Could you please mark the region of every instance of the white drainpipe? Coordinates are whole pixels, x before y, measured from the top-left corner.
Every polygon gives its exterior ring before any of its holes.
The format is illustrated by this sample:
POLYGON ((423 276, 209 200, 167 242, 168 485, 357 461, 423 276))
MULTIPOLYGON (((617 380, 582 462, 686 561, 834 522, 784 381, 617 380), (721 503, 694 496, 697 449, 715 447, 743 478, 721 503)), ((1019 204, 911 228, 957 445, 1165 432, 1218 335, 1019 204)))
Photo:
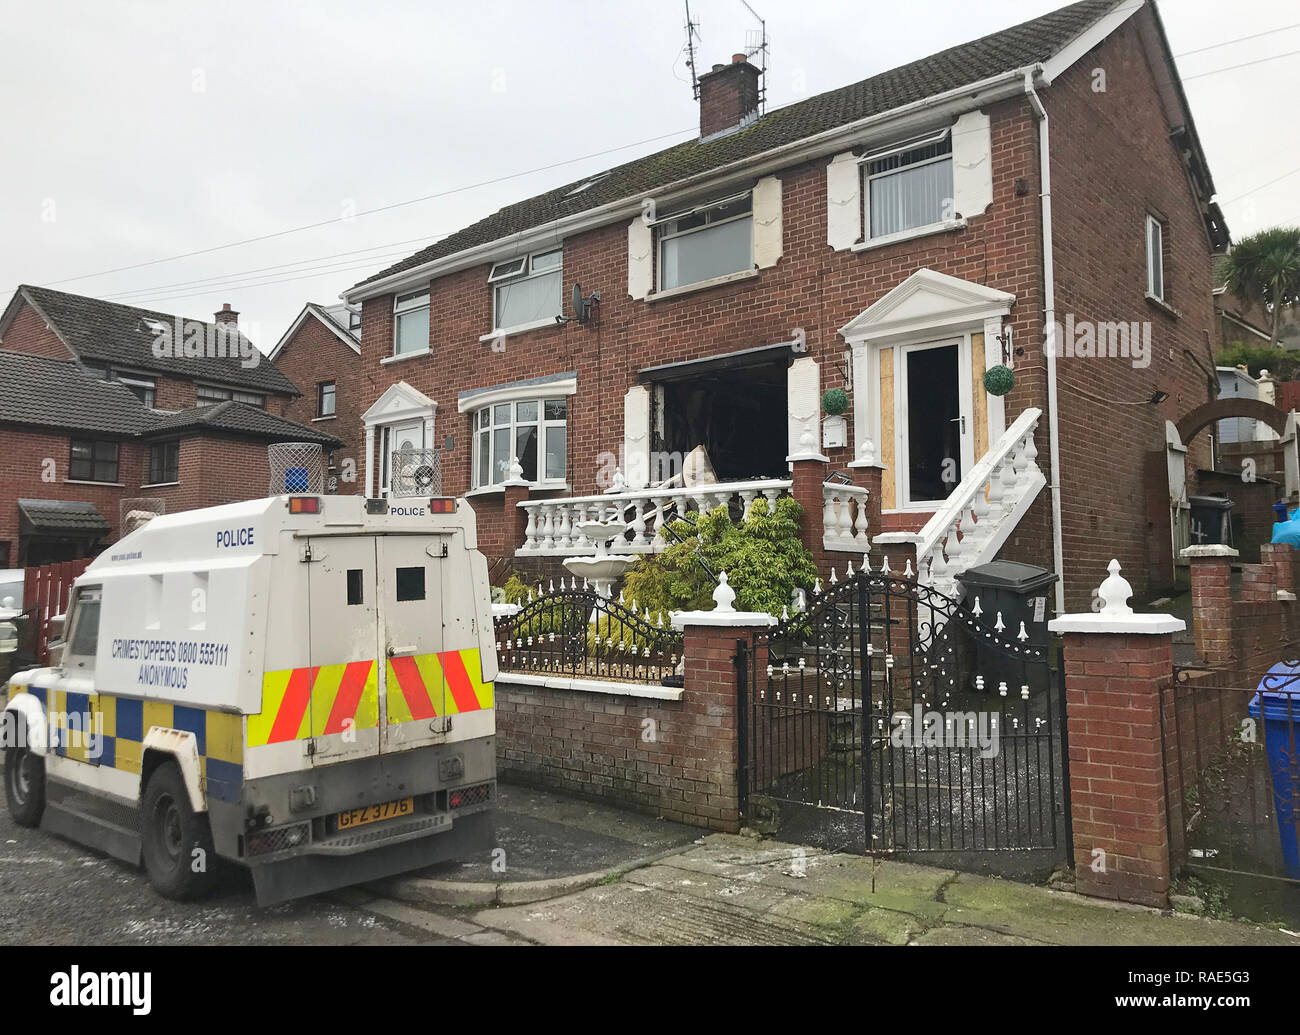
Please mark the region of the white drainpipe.
POLYGON ((1034 88, 1033 76, 1042 66, 1025 72, 1024 88, 1039 122, 1039 150, 1041 193, 1041 214, 1043 245, 1044 317, 1044 345, 1046 360, 1051 480, 1049 484, 1052 516, 1053 559, 1058 578, 1055 587, 1055 604, 1057 615, 1065 612, 1065 594, 1060 485, 1060 454, 1055 332, 1054 269, 1053 260, 1049 128, 1049 117, 1034 88))

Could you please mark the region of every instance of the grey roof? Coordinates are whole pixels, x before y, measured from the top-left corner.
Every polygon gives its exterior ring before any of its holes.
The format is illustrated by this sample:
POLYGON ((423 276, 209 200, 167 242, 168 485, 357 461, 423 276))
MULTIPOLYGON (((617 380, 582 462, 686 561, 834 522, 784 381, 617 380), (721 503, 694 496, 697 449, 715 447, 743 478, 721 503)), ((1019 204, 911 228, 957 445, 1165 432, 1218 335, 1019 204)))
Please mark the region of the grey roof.
POLYGON ((1084 0, 1040 17, 771 112, 745 130, 706 141, 692 140, 614 168, 586 189, 570 196, 574 188, 603 174, 590 175, 502 209, 360 282, 357 287, 479 245, 486 244, 579 212, 638 197, 687 177, 704 173, 832 129, 1050 58, 1124 0, 1084 0))
POLYGON ((341 441, 332 436, 251 405, 234 401, 225 401, 214 405, 193 407, 172 413, 156 414, 154 420, 144 433, 148 437, 183 430, 206 429, 262 438, 272 441, 301 441, 318 443, 332 448, 341 445, 341 441))
POLYGON ((241 332, 233 356, 159 356, 154 352, 155 334, 144 321, 155 321, 174 327, 179 318, 185 327, 198 323, 207 335, 215 332, 216 324, 29 285, 20 285, 19 292, 26 292, 77 356, 83 360, 178 375, 190 380, 203 380, 245 388, 296 395, 300 392, 241 332), (249 348, 258 358, 256 365, 244 366, 239 354, 250 355, 249 348))
POLYGON ((150 425, 154 416, 129 389, 119 382, 104 381, 86 372, 73 360, 58 360, 0 348, 0 421, 132 437, 150 425))
POLYGON ((18 498, 18 504, 21 518, 34 529, 45 532, 78 533, 107 533, 111 527, 108 521, 97 509, 93 503, 85 502, 18 498))
POLYGON ((310 441, 332 448, 341 444, 337 438, 250 405, 231 401, 169 413, 149 409, 122 383, 102 379, 84 370, 74 359, 60 360, 0 348, 0 422, 41 426, 66 431, 81 431, 117 437, 147 437, 159 433, 206 429, 274 441, 310 441))
POLYGON ((346 303, 340 303, 327 306, 319 303, 307 303, 308 307, 329 323, 355 340, 360 341, 359 330, 349 326, 349 322, 341 318, 350 315, 351 309, 346 303))

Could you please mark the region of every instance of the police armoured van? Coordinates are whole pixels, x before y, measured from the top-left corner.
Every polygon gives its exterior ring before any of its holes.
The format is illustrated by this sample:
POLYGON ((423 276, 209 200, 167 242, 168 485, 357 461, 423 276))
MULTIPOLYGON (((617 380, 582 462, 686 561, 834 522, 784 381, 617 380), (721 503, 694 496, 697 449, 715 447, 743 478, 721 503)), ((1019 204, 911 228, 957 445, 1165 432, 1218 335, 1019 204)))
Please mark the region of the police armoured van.
POLYGON ((452 498, 386 500, 347 496, 285 495, 154 518, 109 548, 76 581, 64 627, 65 638, 56 664, 11 676, 6 703, 5 791, 15 821, 46 829, 144 867, 157 891, 171 898, 192 898, 207 889, 216 856, 249 867, 260 903, 269 904, 490 850, 495 782, 493 686, 496 662, 486 562, 477 548, 473 509, 452 498))

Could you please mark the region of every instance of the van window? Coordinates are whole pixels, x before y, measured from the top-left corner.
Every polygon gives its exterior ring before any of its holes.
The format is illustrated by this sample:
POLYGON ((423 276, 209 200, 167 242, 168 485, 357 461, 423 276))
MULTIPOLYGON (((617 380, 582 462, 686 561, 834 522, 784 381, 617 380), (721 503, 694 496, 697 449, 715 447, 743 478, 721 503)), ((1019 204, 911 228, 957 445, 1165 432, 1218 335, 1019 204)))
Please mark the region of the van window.
POLYGON ((102 590, 99 586, 79 589, 75 601, 75 609, 74 624, 67 642, 67 655, 92 658, 96 655, 99 628, 102 590))
POLYGON ((347 583, 346 589, 348 606, 364 604, 363 581, 363 569, 348 569, 346 573, 347 583))
POLYGON ((401 567, 396 569, 396 599, 400 601, 425 600, 425 569, 421 567, 401 567))

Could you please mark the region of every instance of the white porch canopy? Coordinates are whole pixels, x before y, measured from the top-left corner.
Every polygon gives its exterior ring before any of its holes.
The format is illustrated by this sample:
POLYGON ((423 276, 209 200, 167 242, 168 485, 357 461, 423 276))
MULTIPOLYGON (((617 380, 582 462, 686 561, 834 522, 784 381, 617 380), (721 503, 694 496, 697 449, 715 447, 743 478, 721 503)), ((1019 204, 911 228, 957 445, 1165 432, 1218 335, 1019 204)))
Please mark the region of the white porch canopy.
POLYGON ((375 454, 374 447, 376 430, 384 427, 418 421, 422 423, 423 446, 430 449, 434 444, 435 419, 437 402, 403 381, 399 381, 388 388, 362 415, 365 437, 365 491, 367 499, 375 496, 375 454))

